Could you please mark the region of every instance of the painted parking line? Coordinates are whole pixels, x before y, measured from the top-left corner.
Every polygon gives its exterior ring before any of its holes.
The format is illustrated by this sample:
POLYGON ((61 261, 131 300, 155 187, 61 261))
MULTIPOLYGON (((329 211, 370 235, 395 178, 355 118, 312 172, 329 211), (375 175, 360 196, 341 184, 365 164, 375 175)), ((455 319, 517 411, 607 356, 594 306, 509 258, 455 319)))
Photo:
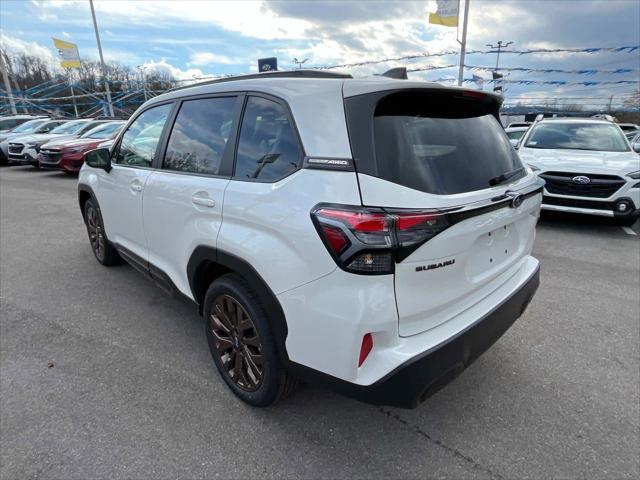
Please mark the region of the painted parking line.
POLYGON ((621 227, 623 231, 629 235, 633 235, 635 236, 638 234, 630 227, 625 226, 621 227))

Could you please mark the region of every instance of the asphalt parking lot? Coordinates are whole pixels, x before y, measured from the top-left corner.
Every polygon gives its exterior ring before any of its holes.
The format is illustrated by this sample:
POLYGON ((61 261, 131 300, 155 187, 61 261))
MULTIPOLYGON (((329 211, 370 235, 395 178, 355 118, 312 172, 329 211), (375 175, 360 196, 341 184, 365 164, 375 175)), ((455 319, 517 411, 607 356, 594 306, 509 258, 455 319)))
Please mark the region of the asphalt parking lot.
POLYGON ((640 442, 640 237, 605 220, 546 214, 539 224, 535 252, 542 263, 541 287, 526 313, 499 342, 449 386, 412 411, 369 406, 311 386, 303 386, 294 397, 268 410, 253 409, 237 401, 216 373, 205 340, 202 320, 190 307, 166 295, 128 266, 102 268, 93 258, 76 201, 76 180, 61 173, 36 171, 28 167, 0 168, 0 477, 5 478, 292 478, 380 477, 397 478, 638 478, 640 442))

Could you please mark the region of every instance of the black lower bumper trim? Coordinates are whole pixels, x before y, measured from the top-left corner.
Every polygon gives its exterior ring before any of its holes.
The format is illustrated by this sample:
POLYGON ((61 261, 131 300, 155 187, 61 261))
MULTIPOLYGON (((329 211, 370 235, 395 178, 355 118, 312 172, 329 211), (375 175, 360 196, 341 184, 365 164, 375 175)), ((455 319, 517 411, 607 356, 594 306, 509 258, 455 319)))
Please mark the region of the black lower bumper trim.
POLYGON ((343 394, 367 403, 405 408, 415 408, 423 401, 435 393, 451 381, 500 338, 521 315, 533 297, 539 285, 539 267, 526 283, 517 291, 491 312, 457 335, 436 347, 417 356, 400 366, 375 383, 369 386, 357 385, 292 362, 289 367, 293 374, 312 383, 321 385, 343 394))

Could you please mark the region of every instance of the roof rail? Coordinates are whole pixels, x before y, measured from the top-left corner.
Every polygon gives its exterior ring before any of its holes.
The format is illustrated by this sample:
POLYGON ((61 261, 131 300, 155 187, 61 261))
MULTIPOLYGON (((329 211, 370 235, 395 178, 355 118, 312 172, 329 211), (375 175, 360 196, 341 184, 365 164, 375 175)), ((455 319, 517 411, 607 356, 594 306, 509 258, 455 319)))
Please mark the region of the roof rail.
POLYGON ((354 78, 349 74, 325 71, 321 70, 301 69, 296 70, 280 71, 275 71, 225 77, 192 84, 174 88, 169 91, 173 91, 200 86, 241 80, 261 78, 314 78, 319 79, 323 78, 342 79, 354 78))

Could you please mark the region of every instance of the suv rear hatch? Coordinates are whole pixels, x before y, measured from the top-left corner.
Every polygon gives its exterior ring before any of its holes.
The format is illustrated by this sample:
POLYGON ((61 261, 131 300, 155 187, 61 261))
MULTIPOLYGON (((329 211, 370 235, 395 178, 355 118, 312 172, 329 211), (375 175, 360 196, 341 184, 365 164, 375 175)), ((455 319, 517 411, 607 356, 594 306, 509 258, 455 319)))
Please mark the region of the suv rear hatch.
POLYGON ((400 336, 409 336, 429 330, 443 324, 489 296, 518 272, 532 249, 541 198, 541 182, 524 168, 497 119, 502 97, 477 91, 442 87, 408 88, 362 93, 356 88, 352 97, 345 84, 345 108, 354 161, 364 206, 381 208, 396 217, 396 238, 411 239, 396 252, 394 274, 400 336))

